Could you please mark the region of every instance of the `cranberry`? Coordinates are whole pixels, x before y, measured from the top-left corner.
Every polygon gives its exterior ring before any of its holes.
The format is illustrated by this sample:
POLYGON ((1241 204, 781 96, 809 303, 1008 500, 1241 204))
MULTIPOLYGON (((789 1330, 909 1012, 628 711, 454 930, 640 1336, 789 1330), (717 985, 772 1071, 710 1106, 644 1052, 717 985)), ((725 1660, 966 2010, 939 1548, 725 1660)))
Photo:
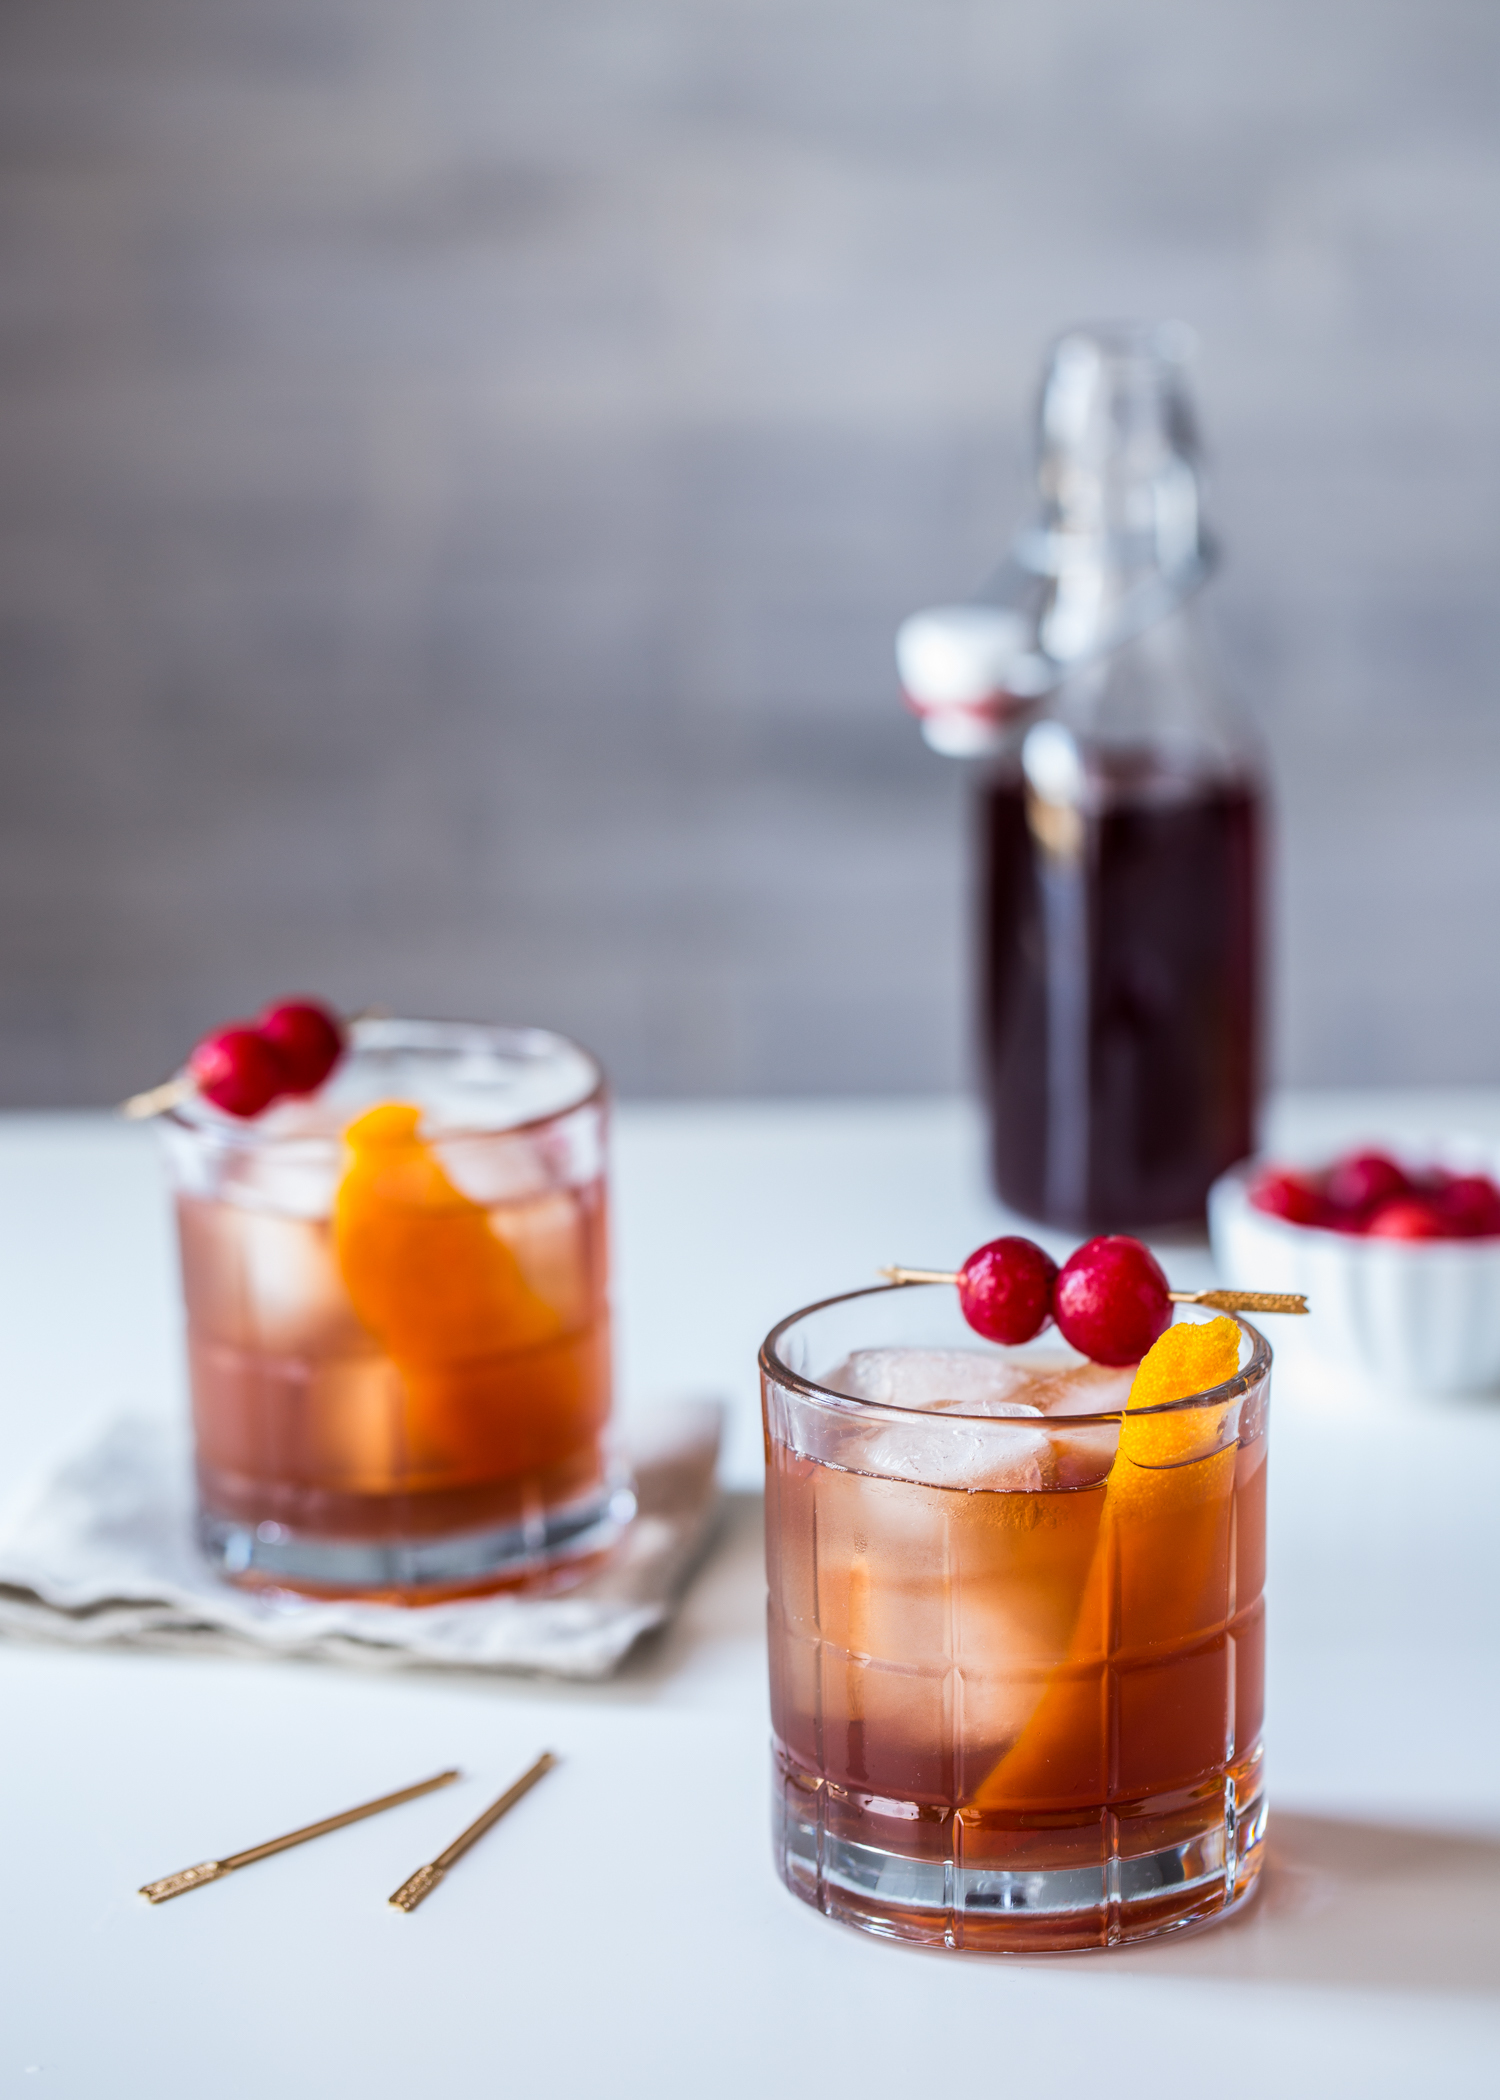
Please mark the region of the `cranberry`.
POLYGON ((1120 1367, 1138 1361, 1172 1320, 1168 1281, 1156 1260, 1140 1241, 1122 1234, 1097 1237, 1078 1248, 1060 1270, 1053 1292, 1053 1317, 1066 1340, 1079 1352, 1097 1362, 1120 1367))
POLYGON ((300 1096, 317 1090, 338 1062, 344 1050, 344 1031, 340 1019, 322 1004, 309 1000, 289 1000, 266 1009, 258 1024, 260 1033, 273 1048, 282 1068, 281 1091, 300 1096))
POLYGON ((202 1039, 189 1057, 188 1071, 202 1097, 236 1117, 249 1118, 259 1114, 281 1092, 284 1083, 282 1066, 276 1050, 253 1024, 241 1021, 220 1029, 202 1039))
POLYGON ((1446 1176, 1444 1182, 1429 1198, 1433 1206, 1448 1223, 1451 1231, 1466 1237, 1500 1236, 1500 1190, 1486 1175, 1446 1176))
POLYGON ((1372 1151, 1348 1155, 1336 1162, 1326 1176, 1325 1187, 1328 1200, 1338 1211, 1363 1217, 1387 1203, 1412 1193, 1412 1183, 1401 1167, 1386 1155, 1372 1151))
POLYGON ((1416 1197, 1402 1197, 1383 1205, 1370 1220, 1366 1229, 1369 1236, 1408 1240, 1448 1238, 1454 1236, 1453 1229, 1433 1200, 1416 1197))
POLYGON ((1256 1208, 1295 1224, 1316 1226, 1329 1222, 1329 1206, 1318 1184, 1311 1177, 1287 1170, 1269 1169, 1259 1175, 1250 1189, 1250 1201, 1256 1208))
POLYGON ((1057 1266, 1043 1249, 1025 1237, 1011 1236, 997 1239, 970 1253, 958 1275, 959 1304, 969 1325, 989 1340, 1013 1346, 1030 1340, 1046 1326, 1052 1314, 1052 1288, 1058 1273, 1057 1266))

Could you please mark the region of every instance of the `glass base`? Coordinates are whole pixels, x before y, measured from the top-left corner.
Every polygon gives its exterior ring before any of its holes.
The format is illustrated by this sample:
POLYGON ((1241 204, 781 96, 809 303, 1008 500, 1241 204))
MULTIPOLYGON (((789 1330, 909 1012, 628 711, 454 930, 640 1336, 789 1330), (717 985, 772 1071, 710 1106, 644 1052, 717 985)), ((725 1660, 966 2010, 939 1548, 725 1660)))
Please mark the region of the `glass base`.
POLYGON ((1263 1863, 1267 1807, 1264 1791, 1238 1803, 1233 1779, 1226 1781, 1224 1814, 1187 1839, 1128 1857, 1117 1853, 1087 1865, 1008 1871, 991 1865, 969 1866, 950 1858, 917 1858, 835 1836, 818 1815, 827 1790, 786 1783, 778 1774, 773 1811, 773 1840, 777 1870, 790 1891, 822 1913, 880 1935, 953 1950, 1011 1953, 1082 1950, 1123 1945, 1217 1920, 1249 1900, 1263 1863))
POLYGON ((637 1499, 627 1481, 611 1480, 582 1500, 523 1521, 481 1531, 410 1541, 364 1541, 313 1535, 271 1521, 253 1526, 200 1508, 198 1532, 201 1548, 215 1573, 240 1586, 288 1589, 324 1597, 352 1597, 421 1604, 512 1587, 551 1588, 579 1580, 618 1540, 635 1515, 637 1499))

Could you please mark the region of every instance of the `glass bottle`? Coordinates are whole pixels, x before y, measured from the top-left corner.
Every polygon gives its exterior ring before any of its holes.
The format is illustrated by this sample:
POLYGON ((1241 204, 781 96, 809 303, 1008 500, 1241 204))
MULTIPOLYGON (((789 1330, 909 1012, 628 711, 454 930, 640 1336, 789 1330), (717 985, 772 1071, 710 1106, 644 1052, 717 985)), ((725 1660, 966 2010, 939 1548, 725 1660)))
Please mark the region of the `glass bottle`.
POLYGON ((908 695, 936 748, 978 759, 980 1026, 996 1188, 1006 1205, 1034 1219, 1082 1230, 1136 1229, 1200 1222, 1212 1179, 1251 1149, 1259 1072, 1259 878, 1264 790, 1254 750, 1226 707, 1200 628, 1195 598, 1213 563, 1200 512, 1196 433, 1184 373, 1186 331, 1168 325, 1127 324, 1069 332, 1055 344, 1041 393, 1037 516, 980 604, 919 615, 903 629, 898 651, 908 695))

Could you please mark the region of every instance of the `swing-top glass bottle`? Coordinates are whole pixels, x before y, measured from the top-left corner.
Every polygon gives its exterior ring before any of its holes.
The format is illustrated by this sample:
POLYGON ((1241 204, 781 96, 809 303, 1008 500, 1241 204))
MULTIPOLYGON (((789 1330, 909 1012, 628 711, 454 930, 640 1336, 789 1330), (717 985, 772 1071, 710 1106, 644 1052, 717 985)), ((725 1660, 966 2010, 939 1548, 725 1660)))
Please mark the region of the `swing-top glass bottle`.
POLYGON ((1129 324, 1070 332, 1055 344, 1040 399, 1036 518, 980 602, 918 615, 904 626, 898 648, 904 686, 935 748, 982 761, 976 799, 979 839, 979 1014, 995 1183, 1005 1203, 1028 1217, 1089 1231, 1164 1226, 1201 1220, 1210 1182, 1252 1147, 1259 1060, 1259 877, 1264 787, 1251 743, 1226 706, 1200 627, 1197 594, 1213 563, 1201 516, 1196 433, 1183 369, 1188 332, 1170 325, 1129 324))

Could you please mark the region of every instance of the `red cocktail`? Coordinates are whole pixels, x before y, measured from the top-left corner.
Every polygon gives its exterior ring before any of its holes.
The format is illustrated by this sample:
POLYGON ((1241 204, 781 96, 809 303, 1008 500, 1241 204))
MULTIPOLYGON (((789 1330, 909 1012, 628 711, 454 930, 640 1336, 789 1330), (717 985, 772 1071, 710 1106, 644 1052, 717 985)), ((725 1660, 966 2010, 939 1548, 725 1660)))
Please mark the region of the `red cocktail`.
POLYGON ((1241 1902, 1259 1871, 1265 1811, 1261 1779, 1266 1426, 1270 1349, 1242 1322, 1233 1374, 1168 1406, 1125 1408, 1134 1372, 1086 1362, 1052 1334, 1014 1350, 984 1344, 964 1323, 952 1290, 936 1285, 860 1292, 799 1313, 773 1331, 761 1353, 768 1459, 768 1559, 778 1867, 791 1890, 827 1913, 887 1935, 961 1948, 1024 1951, 1110 1945, 1189 1925, 1241 1902))
POLYGON ((587 1053, 545 1032, 366 1020, 331 1080, 314 1097, 283 1100, 250 1122, 223 1114, 200 1097, 175 1108, 164 1125, 177 1191, 203 1537, 209 1556, 231 1577, 319 1591, 381 1593, 415 1601, 534 1576, 601 1548, 631 1510, 606 1442, 611 1398, 602 1077, 587 1053))

